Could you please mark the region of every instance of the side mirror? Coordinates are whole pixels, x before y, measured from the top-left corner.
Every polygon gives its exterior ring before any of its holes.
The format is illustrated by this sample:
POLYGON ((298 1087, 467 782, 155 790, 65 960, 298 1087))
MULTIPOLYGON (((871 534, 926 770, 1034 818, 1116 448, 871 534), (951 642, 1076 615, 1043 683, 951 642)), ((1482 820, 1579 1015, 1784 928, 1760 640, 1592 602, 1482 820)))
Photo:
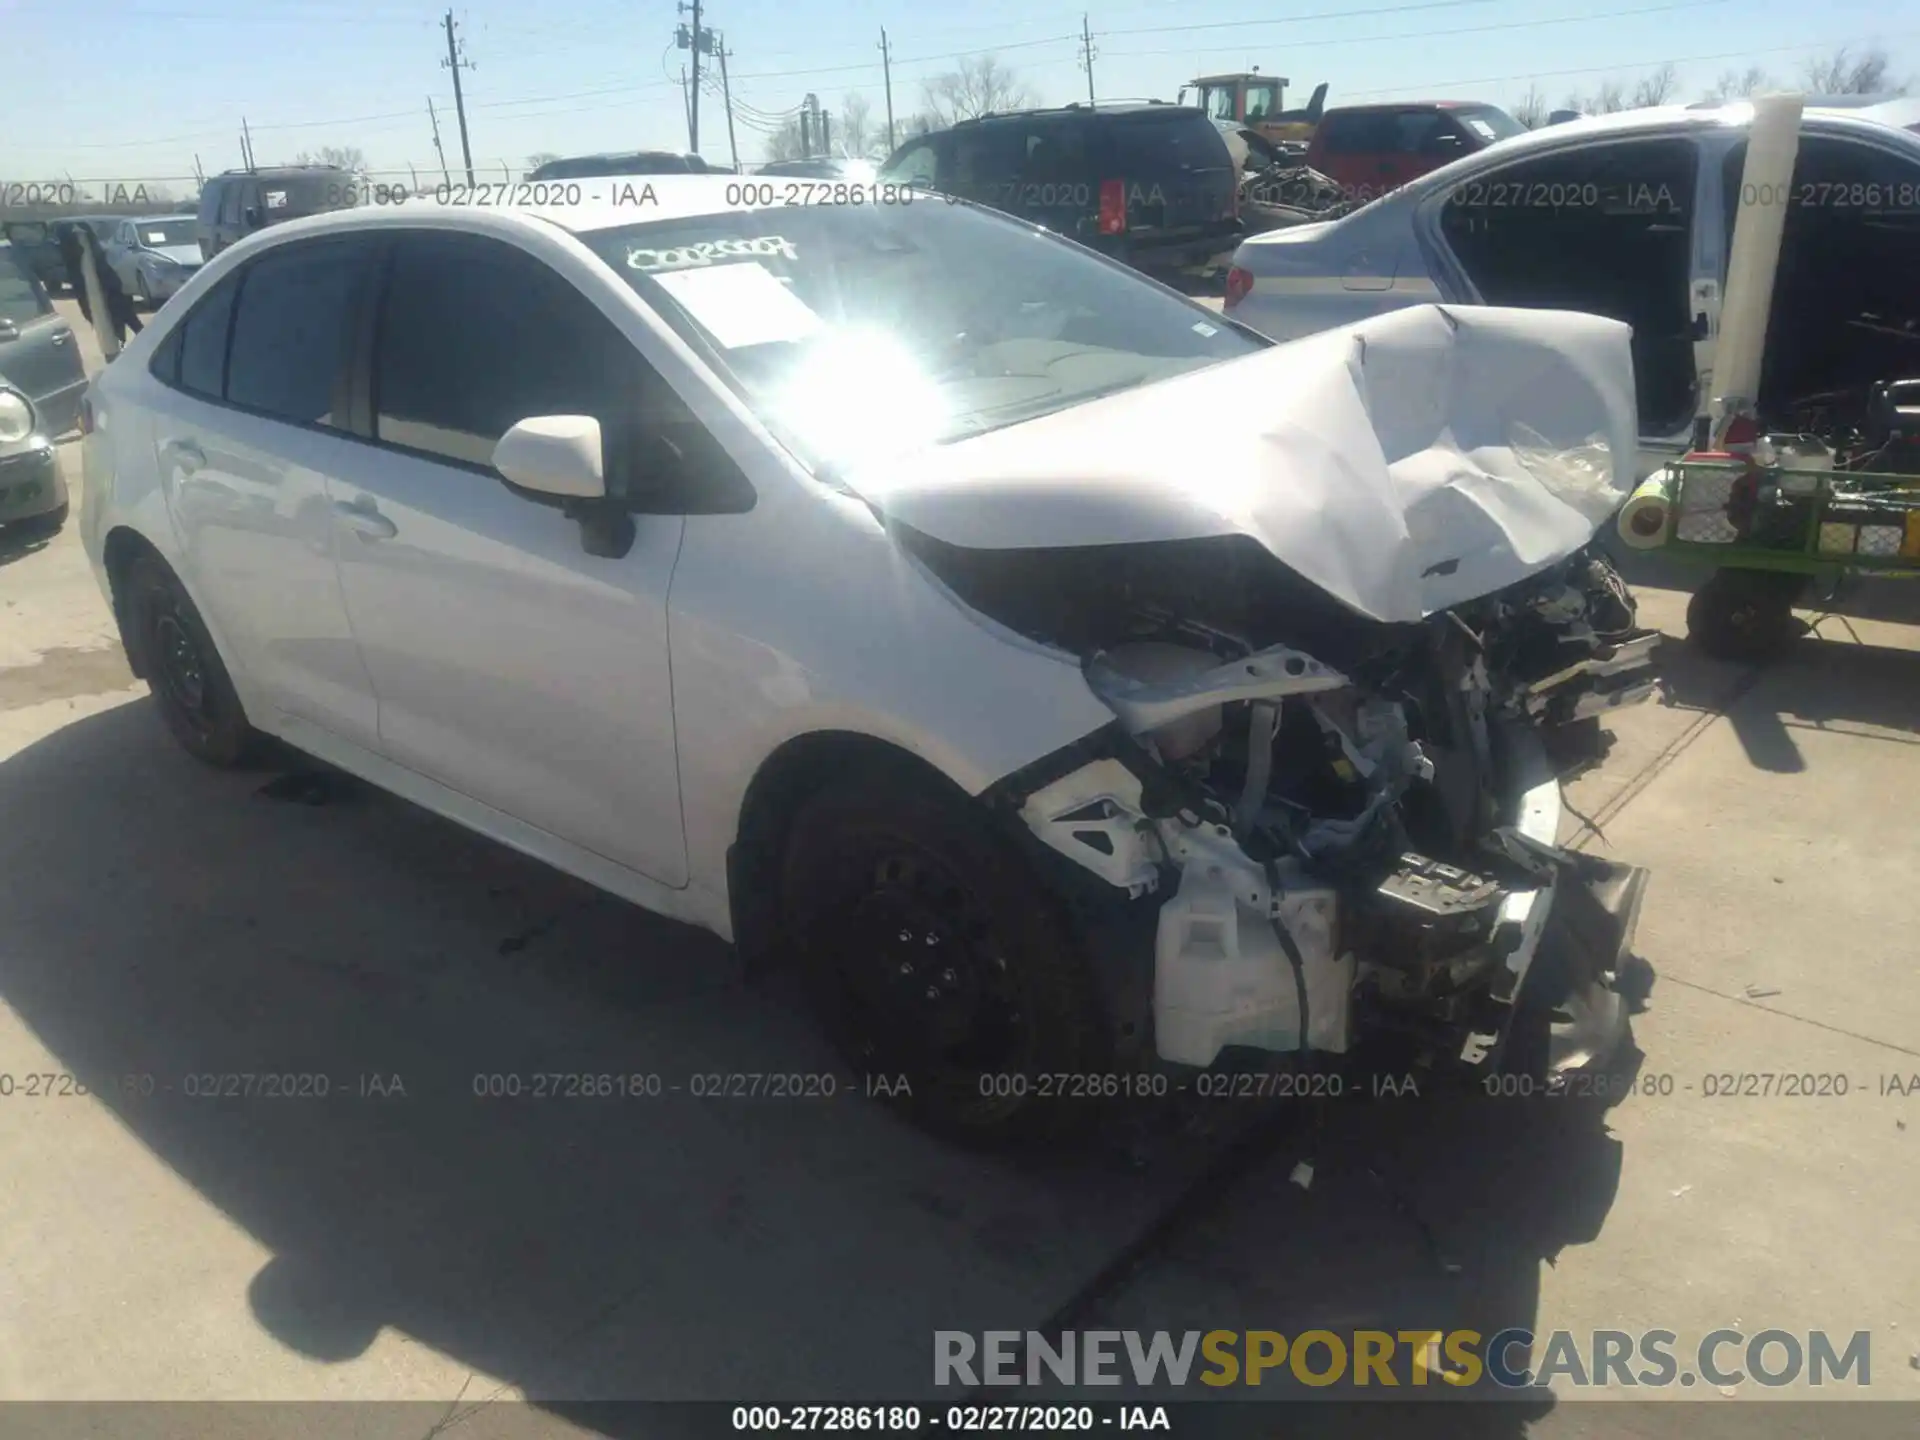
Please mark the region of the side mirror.
POLYGON ((514 425, 496 444, 492 462, 509 485, 535 498, 552 497, 560 502, 561 511, 580 525, 582 547, 587 554, 600 558, 620 559, 629 552, 637 535, 636 526, 627 504, 607 494, 601 425, 594 418, 572 414, 531 417, 514 425))
POLYGON ((528 417, 510 428, 496 444, 492 464, 512 484, 522 489, 566 499, 597 499, 606 496, 601 427, 593 417, 570 415, 528 417))

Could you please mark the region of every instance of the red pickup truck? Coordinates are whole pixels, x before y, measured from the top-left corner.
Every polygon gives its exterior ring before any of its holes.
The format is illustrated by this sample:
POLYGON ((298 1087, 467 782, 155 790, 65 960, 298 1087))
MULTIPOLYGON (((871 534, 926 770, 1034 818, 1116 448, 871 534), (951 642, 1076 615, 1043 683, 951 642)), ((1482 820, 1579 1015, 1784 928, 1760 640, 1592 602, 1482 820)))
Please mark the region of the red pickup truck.
POLYGON ((1340 183, 1344 197, 1363 204, 1433 170, 1504 138, 1525 133, 1525 128, 1504 111, 1485 103, 1465 101, 1423 101, 1332 108, 1324 112, 1313 133, 1304 163, 1340 183))

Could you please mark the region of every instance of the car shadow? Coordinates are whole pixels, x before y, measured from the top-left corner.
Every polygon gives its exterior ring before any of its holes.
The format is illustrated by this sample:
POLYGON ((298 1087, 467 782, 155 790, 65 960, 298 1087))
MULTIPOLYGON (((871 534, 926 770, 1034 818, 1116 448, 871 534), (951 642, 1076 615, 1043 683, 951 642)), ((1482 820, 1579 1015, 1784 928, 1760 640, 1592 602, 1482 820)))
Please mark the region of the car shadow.
MULTIPOLYGON (((1611 1199, 1619 1148, 1598 1126, 1539 1134, 1482 1106, 1387 1100, 1159 1116, 1121 1148, 1102 1142, 1037 1156, 988 1158, 929 1141, 867 1098, 824 1051, 782 979, 748 984, 720 941, 664 921, 356 782, 318 770, 215 774, 177 752, 144 699, 78 720, 0 763, 1 997, 138 1140, 271 1254, 244 1297, 253 1323, 320 1365, 354 1360, 389 1326, 548 1408, 614 1434, 659 1433, 658 1415, 597 1408, 610 1399, 953 1400, 931 1384, 934 1330, 1027 1329, 1125 1311, 1142 1329, 1531 1324, 1540 1262, 1594 1234, 1611 1199), (834 1098, 695 1098, 696 1076, 836 1076, 834 1098), (1287 1181, 1301 1157, 1318 1167, 1310 1191, 1287 1181)), ((182 1306, 223 1302, 182 1274, 182 1306)), ((73 1334, 46 1343, 96 1348, 98 1336, 73 1334)), ((462 1403, 501 1393, 478 1382, 462 1403)))
MULTIPOLYGON (((1871 728, 1890 743, 1920 743, 1920 650, 1873 643, 1854 621, 1920 625, 1920 583, 1866 579, 1846 582, 1836 597, 1810 593, 1796 612, 1796 635, 1778 655, 1764 664, 1738 664, 1712 659, 1686 640, 1683 626, 1660 647, 1659 662, 1668 706, 1724 715, 1755 769, 1784 774, 1805 772, 1809 763, 1794 733, 1843 726, 1871 728)), ((1616 546, 1609 549, 1624 578, 1634 587, 1690 592, 1709 572, 1660 556, 1616 546)))
POLYGON ((56 538, 57 533, 32 520, 0 524, 0 567, 26 558, 43 550, 56 538))

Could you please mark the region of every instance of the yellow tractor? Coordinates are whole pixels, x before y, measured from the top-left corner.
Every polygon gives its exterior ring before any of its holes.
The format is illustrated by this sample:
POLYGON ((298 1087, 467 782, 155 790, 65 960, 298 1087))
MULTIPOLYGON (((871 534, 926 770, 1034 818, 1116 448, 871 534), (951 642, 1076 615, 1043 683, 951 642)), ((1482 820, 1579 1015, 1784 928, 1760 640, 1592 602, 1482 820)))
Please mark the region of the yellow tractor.
POLYGON ((1256 69, 1249 72, 1203 76, 1188 82, 1180 93, 1180 102, 1195 104, 1216 121, 1240 123, 1271 143, 1304 145, 1310 138, 1323 109, 1327 86, 1324 82, 1316 88, 1306 108, 1283 110, 1285 89, 1290 82, 1284 77, 1263 75, 1256 69))

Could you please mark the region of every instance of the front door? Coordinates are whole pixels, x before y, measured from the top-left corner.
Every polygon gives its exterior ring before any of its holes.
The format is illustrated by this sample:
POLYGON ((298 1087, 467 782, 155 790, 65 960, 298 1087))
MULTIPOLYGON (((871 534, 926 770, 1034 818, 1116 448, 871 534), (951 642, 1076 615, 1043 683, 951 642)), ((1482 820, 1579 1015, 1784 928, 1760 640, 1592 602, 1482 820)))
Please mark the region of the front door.
POLYGON ((685 521, 674 515, 637 515, 635 545, 619 559, 586 554, 579 524, 552 506, 509 490, 490 462, 497 438, 521 419, 550 414, 592 414, 613 438, 643 415, 665 384, 594 302, 544 263, 499 239, 446 232, 407 232, 394 241, 379 310, 371 373, 371 435, 331 477, 342 588, 378 703, 380 749, 390 759, 498 811, 670 886, 687 879, 668 659, 667 596, 685 521))
POLYGON ((1465 282, 1458 297, 1487 304, 1585 311, 1622 321, 1630 325, 1644 466, 1686 444, 1701 390, 1695 360, 1696 282, 1693 228, 1699 210, 1700 152, 1691 137, 1662 137, 1579 144, 1520 162, 1478 168, 1423 204, 1423 219, 1437 223, 1440 242, 1465 282))
POLYGON ((24 393, 40 412, 42 425, 55 435, 65 430, 71 423, 85 379, 83 365, 71 327, 59 316, 31 269, 29 257, 9 245, 0 248, 0 377, 24 393))

